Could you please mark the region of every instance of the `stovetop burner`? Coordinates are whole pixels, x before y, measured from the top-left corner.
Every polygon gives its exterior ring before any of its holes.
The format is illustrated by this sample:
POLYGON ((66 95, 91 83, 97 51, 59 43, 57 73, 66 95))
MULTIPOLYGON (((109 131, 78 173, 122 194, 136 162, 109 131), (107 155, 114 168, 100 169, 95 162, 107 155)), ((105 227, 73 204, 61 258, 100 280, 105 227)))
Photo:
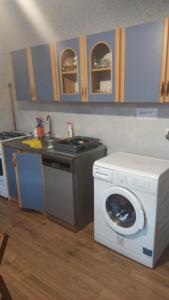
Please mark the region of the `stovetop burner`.
POLYGON ((82 151, 85 150, 89 149, 98 145, 99 143, 99 139, 95 138, 88 137, 76 136, 69 139, 65 139, 57 141, 56 146, 55 144, 55 149, 58 150, 71 153, 77 153, 82 151))
POLYGON ((3 131, 5 132, 0 132, 0 140, 2 141, 15 138, 19 137, 23 137, 27 135, 26 134, 19 132, 7 131, 3 131))

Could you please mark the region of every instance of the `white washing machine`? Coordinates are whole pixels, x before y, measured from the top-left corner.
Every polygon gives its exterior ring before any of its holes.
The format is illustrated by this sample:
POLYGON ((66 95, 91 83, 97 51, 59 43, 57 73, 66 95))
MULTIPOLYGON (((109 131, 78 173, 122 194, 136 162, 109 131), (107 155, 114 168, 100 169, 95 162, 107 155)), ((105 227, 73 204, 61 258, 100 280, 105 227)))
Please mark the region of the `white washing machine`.
POLYGON ((94 237, 96 241, 132 259, 149 267, 153 268, 162 253, 169 243, 169 160, 155 158, 126 153, 115 153, 95 162, 93 167, 94 185, 94 237))

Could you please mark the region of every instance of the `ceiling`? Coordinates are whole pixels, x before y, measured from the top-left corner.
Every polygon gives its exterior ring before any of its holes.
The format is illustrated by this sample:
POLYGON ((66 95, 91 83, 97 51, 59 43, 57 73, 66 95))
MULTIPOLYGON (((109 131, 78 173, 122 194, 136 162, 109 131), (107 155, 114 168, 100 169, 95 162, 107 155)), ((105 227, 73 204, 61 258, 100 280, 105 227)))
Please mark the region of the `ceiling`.
POLYGON ((91 33, 109 30, 115 27, 130 25, 136 24, 151 20, 155 20, 165 16, 167 11, 169 11, 169 0, 94 0, 0 0, 0 17, 1 21, 0 32, 0 40, 1 48, 10 50, 28 46, 49 41, 74 37, 79 36, 85 33, 91 33))

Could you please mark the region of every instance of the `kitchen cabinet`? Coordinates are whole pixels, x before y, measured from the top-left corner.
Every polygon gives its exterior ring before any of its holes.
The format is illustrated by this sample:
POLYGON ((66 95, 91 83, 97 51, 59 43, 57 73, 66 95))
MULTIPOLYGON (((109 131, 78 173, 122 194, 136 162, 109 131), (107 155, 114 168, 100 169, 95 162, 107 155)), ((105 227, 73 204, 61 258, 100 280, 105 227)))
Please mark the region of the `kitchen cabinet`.
POLYGON ((32 62, 34 74, 34 78, 36 90, 36 99, 39 101, 43 101, 47 102, 56 101, 58 100, 58 83, 56 75, 56 71, 53 58, 53 49, 52 45, 44 44, 46 45, 42 45, 36 46, 31 48, 32 62))
POLYGON ((62 101, 73 102, 77 102, 81 101, 81 76, 80 55, 80 40, 77 38, 76 38, 68 40, 57 42, 57 54, 56 52, 57 57, 59 73, 59 80, 60 100, 62 101))
POLYGON ((10 147, 4 146, 4 154, 6 166, 6 169, 8 181, 9 197, 16 200, 18 198, 17 189, 15 173, 15 171, 13 163, 13 154, 16 153, 16 149, 10 147))
POLYGON ((15 170, 16 178, 18 193, 19 204, 21 208, 26 209, 30 209, 40 211, 45 211, 44 190, 43 176, 42 167, 41 154, 23 153, 16 153, 14 154, 15 166, 15 170))
POLYGON ((108 32, 100 33, 92 35, 88 35, 86 38, 87 56, 87 67, 88 89, 88 102, 111 102, 118 101, 119 96, 118 91, 119 93, 119 34, 119 30, 114 30, 108 32))
POLYGON ((51 44, 52 45, 45 44, 22 50, 12 52, 12 56, 14 77, 16 90, 16 94, 17 100, 41 101, 43 102, 56 101, 59 99, 58 86, 58 81, 57 70, 56 68, 57 64, 56 59, 54 55, 54 51, 55 47, 51 44))
POLYGON ((94 34, 68 40, 62 41, 48 45, 47 44, 12 52, 17 100, 50 101, 73 102, 159 102, 169 102, 169 19, 167 18, 163 21, 161 21, 134 26, 123 29, 122 28, 106 32, 94 34))
POLYGON ((22 50, 13 51, 12 54, 13 71, 15 84, 16 93, 16 97, 18 101, 31 101, 32 99, 30 91, 29 75, 27 59, 27 51, 26 49, 22 49, 22 50))
POLYGON ((163 22, 156 22, 134 26, 121 30, 121 68, 120 75, 121 73, 120 84, 120 101, 131 102, 164 102, 169 98, 166 98, 166 93, 169 94, 169 90, 167 91, 167 83, 169 79, 166 78, 168 33, 168 18, 163 22))

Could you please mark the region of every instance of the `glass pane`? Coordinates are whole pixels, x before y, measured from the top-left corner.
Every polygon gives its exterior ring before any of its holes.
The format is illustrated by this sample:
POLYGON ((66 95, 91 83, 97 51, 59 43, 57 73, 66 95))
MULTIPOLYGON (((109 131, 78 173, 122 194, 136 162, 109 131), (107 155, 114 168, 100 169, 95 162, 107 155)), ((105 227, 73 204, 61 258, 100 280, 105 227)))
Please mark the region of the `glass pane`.
POLYGON ((62 83, 62 93, 65 94, 77 94, 79 93, 78 74, 78 65, 77 56, 73 49, 67 49, 63 52, 62 56, 61 61, 62 83))
POLYGON ((112 55, 111 50, 107 44, 103 43, 98 43, 93 49, 91 55, 91 92, 93 93, 104 94, 108 94, 112 93, 112 80, 111 76, 112 62, 112 55))
POLYGON ((106 202, 106 209, 110 218, 111 218, 113 222, 115 222, 118 226, 126 228, 133 226, 136 220, 136 215, 135 210, 133 206, 129 200, 123 196, 119 194, 116 194, 109 196, 106 202))

